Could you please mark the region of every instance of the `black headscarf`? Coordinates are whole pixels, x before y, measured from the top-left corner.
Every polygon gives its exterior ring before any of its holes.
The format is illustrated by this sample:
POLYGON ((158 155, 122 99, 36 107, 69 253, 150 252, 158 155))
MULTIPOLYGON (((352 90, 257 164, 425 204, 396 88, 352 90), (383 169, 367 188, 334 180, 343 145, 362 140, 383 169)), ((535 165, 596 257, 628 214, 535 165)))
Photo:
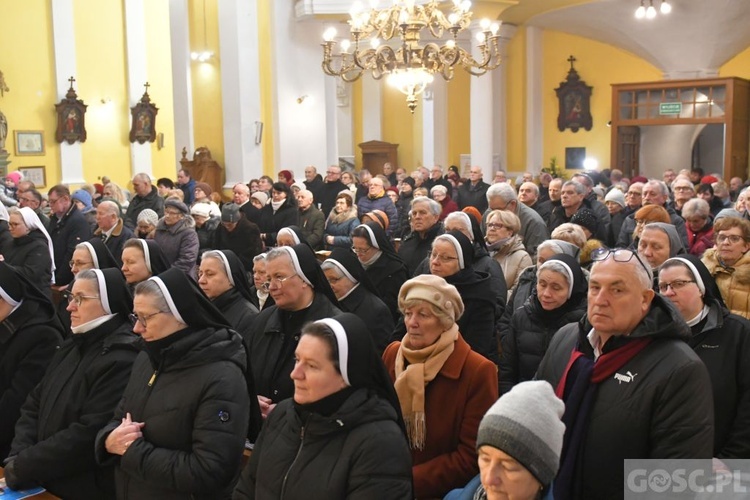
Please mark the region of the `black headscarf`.
POLYGON ((216 250, 216 252, 223 254, 226 260, 220 259, 221 262, 230 281, 236 290, 247 300, 252 303, 253 294, 251 292, 247 274, 245 270, 244 266, 238 256, 232 250, 216 250))
POLYGON ((370 244, 380 250, 391 258, 403 263, 403 261, 391 243, 384 229, 376 222, 371 221, 358 225, 356 229, 364 226, 371 231, 364 230, 368 237, 366 237, 370 244), (372 240, 374 235, 375 241, 372 240))
POLYGON ((717 302, 723 310, 727 308, 720 291, 714 279, 699 257, 691 254, 682 254, 666 260, 662 265, 662 269, 668 262, 680 262, 685 266, 696 281, 700 280, 702 282, 697 284, 699 287, 704 289, 703 294, 703 300, 705 305, 710 305, 712 301, 717 302))
POLYGON ((155 276, 162 273, 170 268, 168 260, 158 244, 153 240, 149 240, 137 238, 131 239, 140 243, 141 249, 144 254, 147 266, 153 276, 155 276))
POLYGON ((302 233, 301 229, 297 225, 293 225, 280 229, 277 235, 278 240, 278 234, 283 231, 287 230, 291 231, 296 239, 295 244, 306 244, 311 247, 302 233))
MULTIPOLYGON (((548 311, 543 308, 539 300, 536 286, 533 287, 531 295, 529 299, 532 303, 532 308, 533 312, 545 321, 556 321, 564 315, 580 306, 581 302, 587 297, 588 283, 581 267, 577 259, 567 254, 555 254, 544 262, 558 261, 564 264, 571 271, 573 279, 571 294, 564 304, 554 310, 548 311)), ((570 281, 570 276, 565 277, 570 281)))
POLYGON ((194 281, 188 278, 184 272, 176 268, 172 268, 156 276, 148 278, 158 284, 169 306, 171 313, 180 321, 193 328, 204 328, 208 327, 232 329, 230 323, 205 295, 194 281))
POLYGON ((330 318, 316 321, 315 323, 323 323, 333 331, 337 341, 340 371, 347 385, 355 389, 360 388, 365 388, 375 393, 390 404, 396 412, 401 429, 406 435, 400 404, 392 381, 383 363, 382 359, 376 351, 368 328, 360 318, 351 313, 343 313, 330 318), (344 359, 342 351, 346 351, 347 355, 344 359))
POLYGON ((102 306, 107 314, 118 314, 121 318, 126 319, 133 309, 132 296, 125 280, 119 269, 115 268, 108 268, 104 269, 94 269, 92 270, 97 276, 99 287, 99 293, 102 306))
POLYGON ((329 299, 334 306, 339 307, 339 303, 328 282, 313 251, 309 245, 305 244, 299 244, 292 247, 279 247, 286 250, 291 259, 293 267, 299 276, 314 289, 315 293, 322 293, 329 299))
POLYGON ((3 261, 0 261, 0 287, 3 300, 7 298, 16 303, 23 301, 36 304, 28 304, 25 308, 30 311, 35 308, 34 319, 45 322, 63 334, 63 327, 56 315, 55 309, 48 296, 26 277, 20 273, 11 265, 3 261))
POLYGON ((89 252, 92 256, 96 269, 120 268, 122 264, 118 262, 109 249, 101 239, 97 237, 82 243, 88 248, 89 252))
POLYGON ((353 252, 347 248, 335 247, 331 252, 326 262, 331 261, 335 265, 343 267, 352 278, 375 296, 380 297, 380 293, 377 289, 361 264, 359 260, 353 252))
MULTIPOLYGON (((474 254, 474 247, 469 238, 459 231, 450 231, 442 235, 438 236, 436 240, 442 236, 448 236, 453 238, 458 241, 461 251, 457 252, 460 258, 459 265, 463 264, 460 270, 454 274, 445 278, 447 282, 454 285, 463 284, 468 284, 476 281, 476 271, 473 266, 474 254)), ((441 240, 446 240, 450 238, 444 238, 441 240)))

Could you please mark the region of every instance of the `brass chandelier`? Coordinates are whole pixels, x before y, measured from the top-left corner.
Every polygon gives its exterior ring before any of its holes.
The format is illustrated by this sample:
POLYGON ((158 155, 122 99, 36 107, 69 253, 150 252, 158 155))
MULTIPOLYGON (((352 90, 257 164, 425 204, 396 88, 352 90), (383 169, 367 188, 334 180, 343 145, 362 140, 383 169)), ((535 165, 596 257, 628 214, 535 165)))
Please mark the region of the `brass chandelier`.
POLYGON ((473 75, 480 76, 498 67, 501 61, 498 43, 500 23, 493 23, 484 18, 480 24, 482 31, 477 34, 479 61, 458 45, 458 34, 470 25, 472 15, 470 0, 451 0, 450 12, 446 14, 438 5, 443 2, 431 0, 419 4, 414 0, 392 0, 392 6, 378 11, 378 0, 370 0, 370 10, 365 9, 360 2, 356 2, 351 10, 349 23, 351 40, 345 39, 340 42, 340 51, 334 54, 336 32, 335 28, 329 28, 324 34, 322 69, 326 75, 341 77, 346 83, 355 81, 368 71, 374 79, 379 80, 388 74, 388 82, 405 94, 409 109, 413 113, 417 105, 417 98, 433 80, 435 74, 440 74, 447 82, 453 78, 454 68, 458 66, 473 75), (419 44, 426 29, 436 41, 419 44), (400 40, 400 45, 393 47, 380 41, 400 40), (448 39, 440 46, 444 34, 448 39), (369 40, 369 44, 361 43, 369 40))

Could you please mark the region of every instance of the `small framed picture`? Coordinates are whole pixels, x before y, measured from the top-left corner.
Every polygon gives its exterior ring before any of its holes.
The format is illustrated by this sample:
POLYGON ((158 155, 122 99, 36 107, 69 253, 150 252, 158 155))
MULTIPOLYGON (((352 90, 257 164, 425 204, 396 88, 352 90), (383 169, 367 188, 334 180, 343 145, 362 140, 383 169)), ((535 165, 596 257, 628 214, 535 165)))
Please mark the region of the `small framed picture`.
POLYGON ((44 135, 44 131, 28 131, 19 130, 14 131, 15 141, 15 151, 17 156, 41 156, 45 155, 44 135))
POLYGON ((44 166, 32 166, 30 167, 19 167, 18 170, 23 176, 24 180, 28 180, 34 183, 36 189, 42 188, 46 186, 46 172, 44 166))

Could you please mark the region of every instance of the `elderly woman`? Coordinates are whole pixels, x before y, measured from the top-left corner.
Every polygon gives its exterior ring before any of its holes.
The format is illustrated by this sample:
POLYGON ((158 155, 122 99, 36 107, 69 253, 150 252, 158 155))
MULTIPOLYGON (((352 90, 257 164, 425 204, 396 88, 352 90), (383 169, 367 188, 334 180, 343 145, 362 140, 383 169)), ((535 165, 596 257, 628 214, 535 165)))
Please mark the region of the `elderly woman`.
POLYGON ((346 171, 341 173, 341 182, 351 191, 353 196, 356 194, 358 186, 358 180, 356 176, 350 172, 346 171))
POLYGON ((198 235, 195 230, 195 222, 189 215, 188 207, 178 200, 168 198, 165 202, 164 217, 158 222, 154 239, 162 250, 170 265, 184 272, 188 277, 195 277, 199 245, 198 235))
POLYGON ((389 343, 394 329, 394 323, 389 310, 380 297, 378 291, 353 252, 342 248, 335 248, 321 266, 328 281, 339 302, 342 310, 355 314, 367 324, 371 333, 372 340, 379 355, 383 352, 389 343))
POLYGON ((442 208, 439 220, 442 221, 447 217, 447 215, 458 210, 458 206, 448 193, 448 189, 444 186, 439 184, 434 186, 430 189, 430 196, 441 205, 442 208))
POLYGON ((669 258, 685 253, 684 247, 675 227, 671 224, 667 223, 656 222, 647 225, 642 230, 638 243, 638 253, 650 266, 655 274, 660 265, 669 258))
POLYGON ((272 185, 272 199, 270 203, 261 208, 258 224, 262 240, 266 246, 274 246, 276 243, 276 236, 278 231, 282 228, 298 224, 299 220, 299 213, 297 203, 288 184, 277 182, 272 185))
POLYGON ((578 322, 586 311, 587 281, 579 264, 573 257, 563 254, 553 256, 538 267, 536 285, 523 306, 514 312, 508 329, 502 337, 502 345, 500 363, 500 394, 507 393, 512 387, 521 382, 532 380, 552 338, 559 328, 568 323, 578 322))
POLYGON ((325 223, 324 238, 327 250, 336 247, 351 248, 352 244, 351 233, 360 223, 357 213, 357 208, 353 203, 353 194, 349 191, 341 191, 336 198, 334 207, 325 223))
POLYGON ((221 217, 221 210, 217 203, 212 200, 211 197, 213 190, 209 184, 204 182, 196 182, 194 190, 194 199, 191 208, 200 203, 207 205, 211 217, 221 217))
POLYGON ((382 357, 393 380, 404 417, 412 455, 415 498, 441 498, 451 490, 464 485, 478 472, 476 446, 477 429, 482 416, 497 398, 497 367, 490 361, 473 351, 462 337, 456 322, 463 315, 464 305, 456 288, 439 276, 420 275, 404 283, 399 295, 399 306, 404 316, 407 332, 402 341, 390 344, 382 357))
POLYGON ((515 213, 505 210, 493 210, 487 218, 485 240, 487 244, 487 249, 490 254, 498 263, 501 267, 505 278, 509 297, 511 289, 517 284, 522 270, 532 265, 532 259, 523 245, 522 238, 518 233, 521 228, 520 220, 515 213))
POLYGON ((251 302, 259 311, 274 304, 273 300, 270 296, 267 285, 268 279, 266 271, 266 253, 261 253, 253 258, 253 270, 252 275, 253 279, 253 283, 250 289, 251 295, 251 302))
POLYGON ((138 285, 134 296, 134 332, 140 335, 144 350, 135 361, 129 381, 112 419, 97 435, 95 449, 97 461, 102 466, 114 464, 117 498, 124 499, 227 498, 238 476, 250 415, 249 393, 254 392, 250 377, 246 377, 247 359, 240 336, 230 328, 226 320, 184 273, 173 268, 138 285))
POLYGON ((146 239, 153 239, 155 234, 156 226, 158 223, 159 218, 155 211, 147 208, 143 210, 138 214, 137 223, 135 230, 135 237, 146 239))
POLYGON ((14 434, 14 428, 20 415, 20 409, 30 392, 42 378, 58 346, 62 340, 63 328, 56 316, 54 308, 48 297, 44 294, 26 277, 6 263, 0 261, 0 461, 7 457, 14 434))
POLYGON ((551 484, 558 471, 563 444, 565 426, 561 421, 565 408, 564 404, 555 394, 551 385, 545 381, 528 381, 520 384, 504 395, 487 411, 479 426, 477 439, 478 461, 480 472, 464 489, 452 491, 444 500, 462 500, 496 498, 508 498, 526 500, 551 498, 551 484), (527 418, 530 412, 535 418, 527 418))
POLYGON ((488 273, 477 271, 473 266, 474 248, 469 239, 461 231, 450 231, 434 239, 429 257, 430 273, 443 278, 457 289, 465 306, 464 314, 455 322, 471 349, 497 364, 499 360, 495 330, 495 301, 488 273))
POLYGON ((380 498, 408 500, 412 498, 411 462, 398 399, 387 373, 372 344, 368 329, 361 319, 348 312, 306 325, 294 353, 295 363, 291 374, 294 384, 294 398, 282 401, 268 419, 232 498, 238 499, 263 498, 380 498), (294 474, 287 473, 294 467, 294 474))
POLYGON ((293 354, 304 324, 340 313, 337 300, 311 248, 306 243, 290 247, 279 247, 269 251, 266 257, 267 288, 275 302, 273 306, 264 308, 255 321, 251 335, 246 341, 262 414, 266 418, 280 400, 291 398, 295 389, 289 375, 294 367, 293 354))
POLYGON ((408 278, 408 272, 405 263, 396 252, 382 227, 378 223, 370 222, 357 226, 352 232, 352 249, 376 288, 380 296, 391 312, 394 322, 398 321, 400 315, 397 304, 400 287, 408 278))
POLYGON ((193 204, 190 210, 190 214, 195 224, 195 230, 198 237, 199 247, 198 251, 199 255, 206 251, 214 248, 215 234, 221 222, 221 218, 216 216, 211 216, 208 205, 204 203, 193 204))
POLYGON ((699 198, 694 198, 685 203, 682 210, 682 216, 685 220, 689 246, 688 253, 700 257, 704 254, 707 249, 714 247, 713 221, 708 203, 704 200, 699 198))
POLYGON ((170 267, 168 262, 159 245, 153 240, 146 240, 134 238, 126 242, 124 246, 122 258, 123 264, 121 270, 129 286, 133 288, 139 283, 148 279, 152 276, 165 271, 170 267))
POLYGON ((715 427, 713 456, 719 458, 741 458, 750 456, 750 428, 747 424, 750 414, 750 366, 747 362, 750 357, 750 323, 742 318, 729 312, 714 281, 705 265, 695 255, 685 255, 669 259, 659 268, 658 287, 660 294, 671 302, 691 328, 692 337, 687 341, 704 363, 709 373, 713 390, 714 417, 715 427))
POLYGON ((714 229, 716 248, 708 249, 704 254, 702 260, 713 277, 730 312, 750 319, 750 257, 747 252, 750 248, 750 221, 734 217, 724 217, 714 222, 714 229))
POLYGON ((251 332, 251 327, 258 314, 258 309, 251 302, 252 297, 248 280, 241 261, 231 250, 212 250, 203 253, 198 274, 198 284, 203 292, 222 313, 232 326, 243 338, 247 338, 251 332))
POLYGON ((112 466, 98 468, 95 461, 93 444, 98 431, 109 422, 128 382, 132 366, 139 350, 136 345, 138 337, 134 335, 128 318, 132 308, 132 297, 120 272, 116 267, 103 270, 93 269, 80 271, 69 293, 65 292, 73 336, 64 342, 53 358, 42 381, 32 392, 22 408, 5 473, 6 481, 14 490, 40 484, 52 493, 63 498, 113 498, 115 493, 112 466))
POLYGON ((12 208, 9 212, 9 223, 10 233, 13 238, 13 245, 8 255, 3 256, 7 263, 14 266, 21 274, 25 276, 45 293, 49 293, 51 280, 55 270, 54 263, 54 253, 52 241, 44 226, 31 208, 25 207, 20 209, 12 208))

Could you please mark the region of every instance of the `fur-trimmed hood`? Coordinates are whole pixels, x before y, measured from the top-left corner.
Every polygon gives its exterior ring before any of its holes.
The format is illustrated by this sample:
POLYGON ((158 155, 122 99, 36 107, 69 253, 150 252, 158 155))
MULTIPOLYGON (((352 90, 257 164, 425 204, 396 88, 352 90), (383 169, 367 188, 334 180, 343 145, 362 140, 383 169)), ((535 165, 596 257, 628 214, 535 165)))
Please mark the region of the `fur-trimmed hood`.
POLYGON ((586 241, 580 252, 580 260, 581 266, 588 266, 591 262, 591 253, 595 250, 606 247, 606 245, 601 241, 593 238, 586 241))

